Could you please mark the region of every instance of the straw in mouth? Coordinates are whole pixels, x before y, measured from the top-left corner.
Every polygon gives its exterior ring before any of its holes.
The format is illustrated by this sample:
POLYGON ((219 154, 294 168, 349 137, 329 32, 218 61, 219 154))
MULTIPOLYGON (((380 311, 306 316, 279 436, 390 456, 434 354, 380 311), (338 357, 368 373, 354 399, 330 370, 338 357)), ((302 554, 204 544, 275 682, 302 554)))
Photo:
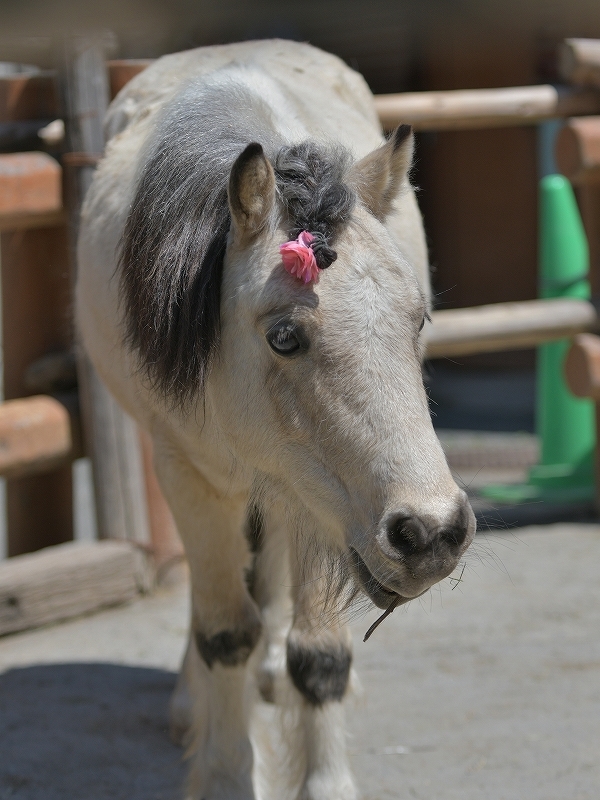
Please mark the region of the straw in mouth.
POLYGON ((398 594, 392 601, 389 606, 377 620, 372 624, 364 635, 363 642, 366 642, 379 625, 391 614, 402 599, 398 594))

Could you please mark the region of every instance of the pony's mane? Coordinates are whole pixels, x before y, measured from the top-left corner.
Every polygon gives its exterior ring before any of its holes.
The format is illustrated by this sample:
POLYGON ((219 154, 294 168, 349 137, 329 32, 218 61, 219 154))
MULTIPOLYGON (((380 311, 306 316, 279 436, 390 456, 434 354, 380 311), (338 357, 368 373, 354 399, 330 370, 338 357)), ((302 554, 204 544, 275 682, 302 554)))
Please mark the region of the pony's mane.
POLYGON ((126 342, 138 354, 139 364, 154 389, 173 407, 183 408, 195 397, 201 397, 211 363, 218 349, 220 336, 220 297, 223 263, 231 220, 227 200, 227 185, 232 164, 250 141, 260 141, 273 165, 286 226, 292 238, 302 230, 316 231, 329 244, 349 218, 355 197, 343 180, 350 160, 347 151, 307 141, 289 147, 276 140, 269 107, 245 88, 230 84, 188 89, 163 115, 144 163, 125 226, 119 260, 126 342))

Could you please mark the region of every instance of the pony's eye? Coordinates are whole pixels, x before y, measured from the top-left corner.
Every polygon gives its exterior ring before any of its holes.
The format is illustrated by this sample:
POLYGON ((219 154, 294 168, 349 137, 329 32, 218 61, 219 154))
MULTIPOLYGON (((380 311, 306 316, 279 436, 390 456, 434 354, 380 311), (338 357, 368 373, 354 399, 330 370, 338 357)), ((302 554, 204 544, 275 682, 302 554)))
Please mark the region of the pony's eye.
POLYGON ((419 332, 423 331, 424 325, 426 320, 430 322, 431 322, 431 318, 429 313, 425 312, 419 328, 419 332))
POLYGON ((298 330, 292 325, 288 323, 276 326, 270 329, 267 334, 267 340, 273 351, 282 356, 290 356, 297 353, 304 348, 298 330))

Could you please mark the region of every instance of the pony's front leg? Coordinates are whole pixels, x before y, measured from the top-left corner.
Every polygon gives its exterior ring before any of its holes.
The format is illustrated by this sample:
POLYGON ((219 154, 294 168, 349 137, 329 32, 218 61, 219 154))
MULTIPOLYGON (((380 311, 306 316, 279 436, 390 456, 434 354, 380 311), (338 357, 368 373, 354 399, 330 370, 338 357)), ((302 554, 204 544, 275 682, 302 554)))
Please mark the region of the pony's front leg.
POLYGON ((331 589, 325 567, 313 561, 307 562, 300 546, 295 546, 292 556, 294 619, 287 641, 287 669, 292 682, 301 699, 300 717, 303 730, 306 759, 306 772, 298 800, 355 800, 357 792, 349 767, 346 748, 345 718, 343 701, 348 689, 352 657, 350 634, 336 610, 336 598, 331 596, 331 589))
POLYGON ((249 564, 249 554, 244 532, 247 498, 225 496, 216 491, 181 454, 158 443, 155 450, 157 473, 183 541, 190 566, 192 590, 192 612, 191 639, 172 707, 179 719, 174 722, 185 728, 187 702, 191 702, 192 729, 186 736, 191 763, 189 793, 190 800, 253 800, 252 775, 252 750, 248 734, 249 712, 246 694, 246 662, 260 637, 261 629, 260 615, 246 588, 243 574, 249 564))

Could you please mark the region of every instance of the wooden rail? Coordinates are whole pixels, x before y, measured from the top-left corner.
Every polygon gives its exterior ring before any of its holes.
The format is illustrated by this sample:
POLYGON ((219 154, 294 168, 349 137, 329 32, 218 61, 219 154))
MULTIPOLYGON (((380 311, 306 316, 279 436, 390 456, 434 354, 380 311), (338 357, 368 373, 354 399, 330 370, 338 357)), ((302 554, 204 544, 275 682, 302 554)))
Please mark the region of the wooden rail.
POLYGON ((51 211, 58 211, 62 209, 61 169, 56 160, 42 152, 0 154, 0 216, 23 214, 39 214, 51 211))
POLYGON ((568 338, 585 331, 595 330, 598 323, 595 309, 589 302, 575 299, 556 299, 494 304, 486 306, 436 311, 432 312, 432 323, 427 334, 427 358, 436 358, 506 350, 531 348, 549 341, 568 338))
POLYGON ((0 404, 0 476, 9 477, 28 475, 51 470, 81 454, 80 447, 76 445, 81 439, 73 429, 72 419, 67 408, 57 400, 48 396, 36 396, 27 398, 12 400, 0 404))
POLYGON ((62 199, 62 171, 56 160, 41 152, 0 154, 0 231, 26 228, 49 227, 65 222, 62 199))
POLYGON ((105 541, 90 544, 68 543, 12 558, 0 565, 0 635, 24 630, 86 613, 133 599, 139 591, 148 589, 148 567, 144 552, 127 542, 105 541))
POLYGON ((559 52, 559 66, 562 77, 570 83, 582 86, 591 86, 600 87, 600 40, 592 39, 571 38, 566 40, 562 45, 559 52))
POLYGON ((600 93, 593 90, 567 88, 559 90, 550 85, 489 89, 457 90, 450 91, 376 95, 374 99, 376 109, 384 129, 390 130, 402 123, 411 123, 415 130, 451 130, 531 125, 547 119, 600 113, 600 93))
MULTIPOLYGON (((79 342, 77 364, 83 425, 88 449, 92 458, 98 531, 100 538, 129 539, 149 545, 151 539, 142 451, 137 425, 124 411, 102 381, 84 350, 83 343, 79 342)), ((103 121, 110 99, 109 75, 106 68, 104 36, 84 33, 67 36, 64 41, 60 83, 64 97, 65 125, 68 147, 78 154, 79 166, 67 175, 70 189, 69 202, 73 284, 76 279, 76 244, 78 235, 80 209, 93 178, 97 155, 105 148, 103 121)))

